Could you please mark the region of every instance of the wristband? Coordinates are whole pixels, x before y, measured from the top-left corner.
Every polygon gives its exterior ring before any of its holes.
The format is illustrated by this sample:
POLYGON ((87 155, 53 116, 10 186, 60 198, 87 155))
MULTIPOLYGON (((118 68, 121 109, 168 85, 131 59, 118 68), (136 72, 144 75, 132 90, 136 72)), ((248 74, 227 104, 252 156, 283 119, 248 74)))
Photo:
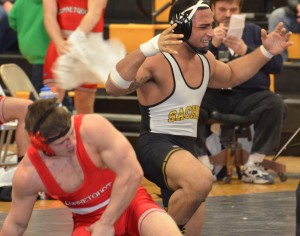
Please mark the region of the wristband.
POLYGON ((159 51, 160 52, 158 45, 158 40, 160 35, 161 34, 157 35, 148 41, 140 45, 140 49, 142 53, 143 53, 145 57, 148 57, 156 55, 159 51))
POLYGON ((264 56, 270 59, 274 56, 274 55, 269 52, 262 44, 260 47, 260 49, 261 51, 264 56))
POLYGON ((128 89, 132 82, 133 81, 128 81, 123 79, 118 72, 116 68, 117 67, 114 67, 111 72, 110 74, 110 78, 113 83, 113 84, 122 89, 128 89))

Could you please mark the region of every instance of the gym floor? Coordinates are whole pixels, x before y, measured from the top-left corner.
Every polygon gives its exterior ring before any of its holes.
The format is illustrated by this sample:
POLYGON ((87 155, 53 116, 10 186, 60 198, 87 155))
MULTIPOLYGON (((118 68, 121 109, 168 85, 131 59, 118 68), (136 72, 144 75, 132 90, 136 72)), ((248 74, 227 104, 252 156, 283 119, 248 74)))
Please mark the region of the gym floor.
MULTIPOLYGON (((222 235, 235 236, 241 235, 246 236, 253 236, 254 234, 266 236, 276 235, 295 236, 295 219, 296 197, 295 192, 299 183, 300 171, 300 157, 284 157, 279 157, 277 161, 281 163, 286 164, 287 170, 286 174, 288 179, 283 183, 274 172, 275 184, 271 185, 264 185, 246 184, 237 179, 236 175, 233 176, 231 182, 227 184, 220 181, 214 183, 213 188, 206 202, 206 217, 202 235, 209 236, 218 236, 222 235)), ((37 200, 30 223, 24 236, 63 236, 70 235, 72 228, 71 213, 59 201, 49 200, 37 200)), ((155 200, 160 204, 159 189, 152 183, 144 179, 143 184, 155 200)), ((10 206, 10 202, 0 202, 0 226, 9 211, 10 206)))

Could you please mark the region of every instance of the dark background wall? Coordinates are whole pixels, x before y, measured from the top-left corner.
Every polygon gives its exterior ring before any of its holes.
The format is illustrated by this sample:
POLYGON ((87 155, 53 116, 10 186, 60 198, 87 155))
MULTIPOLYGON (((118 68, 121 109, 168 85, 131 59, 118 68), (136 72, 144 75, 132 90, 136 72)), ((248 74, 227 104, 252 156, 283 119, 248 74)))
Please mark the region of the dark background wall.
POLYGON ((106 18, 106 23, 150 23, 151 19, 150 15, 152 11, 152 7, 153 3, 151 0, 109 0, 107 6, 105 18, 106 18))

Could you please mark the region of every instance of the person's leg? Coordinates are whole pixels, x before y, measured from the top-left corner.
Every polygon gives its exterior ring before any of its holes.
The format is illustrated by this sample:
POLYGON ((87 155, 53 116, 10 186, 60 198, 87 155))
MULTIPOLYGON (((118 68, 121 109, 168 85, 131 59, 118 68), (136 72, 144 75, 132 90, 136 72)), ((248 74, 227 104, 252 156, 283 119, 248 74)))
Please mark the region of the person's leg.
POLYGON ((43 64, 32 64, 32 72, 31 77, 30 79, 37 93, 39 93, 41 89, 43 86, 43 64))
POLYGON ((191 218, 185 226, 185 231, 184 235, 188 235, 192 236, 197 235, 197 236, 202 235, 198 232, 202 232, 202 227, 204 223, 205 215, 205 202, 203 202, 191 218))
POLYGON ((205 109, 201 104, 201 106, 200 113, 198 122, 197 133, 197 138, 196 142, 197 148, 197 156, 200 161, 201 161, 201 157, 202 158, 207 160, 203 160, 203 162, 207 162, 208 158, 208 152, 206 144, 206 140, 210 133, 209 125, 207 123, 209 116, 210 111, 205 109))
MULTIPOLYGON (((173 194, 166 194, 162 191, 164 207, 168 208, 168 212, 180 228, 184 228, 184 226, 194 215, 200 206, 205 200, 212 187, 213 181, 213 177, 211 171, 198 160, 191 152, 195 153, 196 149, 195 139, 184 137, 160 134, 148 133, 140 136, 136 144, 136 150, 139 161, 144 171, 145 177, 159 186, 162 190, 165 189, 173 192, 173 194)), ((188 225, 196 229, 201 229, 201 221, 194 224, 196 225, 191 224, 197 220, 188 225)), ((203 215, 199 219, 204 217, 203 215)))
POLYGON ((77 114, 89 114, 94 112, 94 108, 95 96, 96 92, 90 91, 86 91, 82 89, 76 89, 75 92, 74 103, 77 114))
POLYGON ((254 134, 252 152, 262 153, 267 154, 274 154, 274 152, 278 147, 280 142, 282 127, 283 129, 283 122, 286 116, 287 108, 283 101, 281 97, 276 94, 271 93, 271 94, 266 93, 264 100, 264 105, 268 108, 263 111, 256 114, 254 110, 252 113, 255 117, 260 117, 254 121, 254 129, 255 133, 254 134))
POLYGON ((213 178, 211 171, 197 160, 189 151, 181 150, 172 154, 166 165, 166 171, 167 183, 170 189, 175 190, 169 201, 168 208, 168 212, 179 226, 186 225, 186 236, 190 232, 196 232, 198 233, 189 235, 200 235, 204 217, 203 204, 211 189, 212 188, 213 178))
POLYGON ((11 47, 14 46, 18 47, 17 46, 17 36, 16 32, 12 29, 11 29, 9 25, 7 12, 6 12, 4 8, 0 5, 0 53, 3 53, 11 47))
POLYGON ((273 154, 275 150, 278 146, 280 141, 281 132, 283 125, 283 121, 286 114, 286 106, 280 96, 269 91, 263 91, 261 92, 253 93, 246 96, 242 99, 236 98, 240 101, 236 107, 235 113, 246 115, 253 121, 254 127, 253 143, 251 153, 247 163, 245 165, 244 175, 246 172, 246 176, 243 176, 243 181, 263 184, 266 183, 273 183, 273 179, 271 175, 260 167, 261 164, 266 155, 273 154))
POLYGON ((143 219, 143 220, 140 227, 141 235, 144 236, 149 236, 168 235, 177 236, 182 235, 173 219, 164 211, 154 211, 150 213, 143 219))
POLYGON ((91 236, 91 233, 87 231, 87 226, 79 226, 81 227, 76 227, 73 231, 71 235, 72 236, 91 236))
POLYGON ((278 146, 280 141, 281 131, 283 126, 283 122, 287 112, 287 108, 281 97, 278 95, 269 91, 261 91, 263 92, 258 92, 247 95, 240 99, 238 98, 235 100, 239 101, 236 106, 234 113, 249 116, 250 119, 253 120, 254 128, 255 133, 253 139, 252 153, 254 152, 268 155, 269 154, 273 154, 275 150, 278 146))
POLYGON ((1 4, 0 7, 0 53, 3 53, 4 49, 4 39, 6 32, 7 27, 7 23, 5 23, 5 21, 7 22, 7 14, 5 10, 2 6, 1 4))
POLYGON ((55 77, 53 73, 52 72, 53 66, 55 62, 58 57, 59 56, 54 43, 52 42, 54 41, 50 41, 47 52, 45 58, 43 66, 43 84, 50 87, 56 87, 57 89, 57 96, 58 100, 63 101, 64 99, 65 94, 65 90, 57 87, 56 84, 56 82, 54 78, 55 77))
POLYGON ((176 224, 166 211, 159 206, 152 198, 144 187, 140 186, 137 191, 135 196, 126 210, 116 223, 114 228, 126 229, 126 235, 141 235, 145 236, 170 235, 181 235, 181 234, 176 224), (122 223, 125 222, 125 225, 122 223))
POLYGON ((15 98, 11 97, 5 97, 5 99, 3 103, 3 117, 5 122, 8 122, 13 120, 17 120, 18 122, 17 128, 16 131, 16 138, 15 136, 17 147, 17 154, 20 158, 24 156, 29 145, 29 139, 27 131, 25 129, 25 117, 27 112, 28 106, 33 102, 29 100, 15 98))

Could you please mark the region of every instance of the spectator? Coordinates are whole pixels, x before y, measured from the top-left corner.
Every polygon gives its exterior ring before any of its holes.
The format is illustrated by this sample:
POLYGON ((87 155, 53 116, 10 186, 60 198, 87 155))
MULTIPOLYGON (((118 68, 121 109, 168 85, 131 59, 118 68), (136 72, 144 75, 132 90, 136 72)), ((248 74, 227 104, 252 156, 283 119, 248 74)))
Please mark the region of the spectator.
MULTIPOLYGON (((88 37, 101 43, 102 39, 102 35, 104 28, 104 14, 107 2, 106 0, 97 0, 99 1, 86 0, 78 2, 69 2, 67 3, 56 0, 44 0, 44 20, 46 29, 51 39, 46 58, 44 74, 44 83, 50 85, 55 82, 52 72, 53 65, 59 55, 68 53, 74 45, 72 45, 66 40, 70 35, 80 41, 80 38, 88 37)), ((97 88, 97 84, 84 84, 75 89, 75 96, 74 98, 75 108, 78 114, 94 113, 94 105, 95 95, 97 88)), ((63 89, 58 88, 59 97, 62 101, 65 92, 63 89)))
MULTIPOLYGON (((262 168, 261 164, 266 155, 271 154, 275 151, 279 144, 281 132, 286 111, 286 107, 280 96, 270 91, 270 74, 279 73, 283 67, 282 59, 280 55, 275 56, 266 64, 249 80, 239 85, 234 87, 218 89, 208 88, 203 98, 201 107, 209 112, 216 111, 231 114, 244 115, 253 120, 254 130, 253 144, 248 162, 245 164, 242 179, 245 182, 249 182, 259 184, 269 184, 274 182, 273 177, 266 171, 262 168)), ((216 58, 225 60, 221 56, 227 55, 226 61, 232 61, 253 51, 261 45, 261 27, 251 23, 246 23, 243 32, 242 38, 231 36, 226 36, 230 19, 233 14, 240 14, 243 2, 243 0, 211 0, 211 8, 214 13, 215 21, 217 25, 214 29, 215 36, 209 45, 209 50, 214 54, 216 58)), ((205 143, 206 135, 209 131, 209 127, 199 121, 198 126, 198 144, 200 151, 201 160, 207 160, 207 151, 205 143)))
MULTIPOLYGON (((17 32, 18 42, 19 47, 21 53, 32 66, 32 73, 30 79, 36 91, 39 93, 43 85, 43 70, 45 57, 48 47, 50 40, 48 34, 45 29, 44 23, 43 10, 42 0, 17 0, 14 4, 8 16, 10 26, 17 32)), ((73 111, 73 106, 70 98, 67 93, 63 100, 63 104, 71 111, 73 111)))
MULTIPOLYGON (((287 0, 287 6, 276 9, 271 13, 268 20, 269 28, 269 32, 273 31, 279 22, 283 22, 285 27, 288 32, 296 33, 300 33, 300 0, 287 0)), ((287 49, 285 52, 281 54, 283 58, 284 61, 287 61, 288 57, 288 54, 287 49)))
POLYGON ((10 51, 18 52, 17 41, 17 37, 16 32, 9 27, 8 17, 8 13, 9 13, 14 3, 9 0, 1 0, 0 3, 0 52, 1 54, 10 51))
POLYGON ((9 14, 9 24, 17 33, 19 48, 21 53, 26 59, 33 67, 32 72, 30 79, 36 91, 39 93, 41 88, 43 87, 43 67, 45 56, 50 40, 48 35, 45 29, 44 24, 43 11, 42 0, 17 0, 9 14))

